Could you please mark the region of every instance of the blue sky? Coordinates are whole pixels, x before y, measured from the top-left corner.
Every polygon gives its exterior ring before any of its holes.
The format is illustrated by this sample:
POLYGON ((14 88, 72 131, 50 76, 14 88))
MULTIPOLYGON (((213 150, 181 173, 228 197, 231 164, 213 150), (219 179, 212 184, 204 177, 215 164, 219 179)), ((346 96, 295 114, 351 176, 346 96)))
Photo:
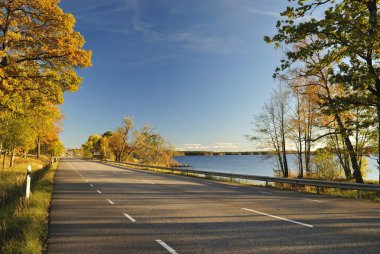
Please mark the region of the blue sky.
POLYGON ((119 126, 124 116, 134 116, 138 128, 147 123, 154 127, 177 148, 187 150, 244 151, 257 149, 243 137, 251 132, 253 115, 258 113, 277 83, 272 78, 272 73, 280 61, 281 53, 263 41, 263 36, 273 34, 279 13, 285 9, 287 1, 283 0, 113 0, 104 1, 84 0, 79 1, 61 0, 60 6, 65 11, 73 14, 77 21, 75 29, 85 37, 86 43, 85 48, 93 51, 93 67, 78 71, 83 78, 82 88, 77 93, 65 95, 65 102, 61 107, 65 118, 61 139, 66 147, 79 147, 92 134, 100 134, 119 126))

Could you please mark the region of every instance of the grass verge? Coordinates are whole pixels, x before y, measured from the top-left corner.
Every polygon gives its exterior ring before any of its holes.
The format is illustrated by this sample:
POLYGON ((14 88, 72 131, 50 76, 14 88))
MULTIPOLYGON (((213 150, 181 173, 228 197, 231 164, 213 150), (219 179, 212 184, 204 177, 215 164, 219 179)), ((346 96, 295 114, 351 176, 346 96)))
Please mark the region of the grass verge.
POLYGON ((27 254, 44 253, 46 246, 46 242, 48 231, 48 220, 51 197, 53 189, 53 180, 57 164, 56 162, 54 165, 46 166, 36 171, 32 175, 31 195, 29 201, 25 201, 23 194, 12 198, 12 200, 4 203, 1 208, 2 213, 0 217, 0 232, 2 247, 2 253, 23 253, 27 254))

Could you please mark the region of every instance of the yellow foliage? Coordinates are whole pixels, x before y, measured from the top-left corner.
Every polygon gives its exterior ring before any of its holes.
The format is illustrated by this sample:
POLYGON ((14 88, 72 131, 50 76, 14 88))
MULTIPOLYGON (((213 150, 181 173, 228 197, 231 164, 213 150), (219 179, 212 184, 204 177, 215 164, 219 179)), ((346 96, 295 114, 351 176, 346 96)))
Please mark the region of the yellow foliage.
POLYGON ((79 88, 81 80, 77 75, 73 68, 85 68, 91 66, 91 51, 83 49, 85 41, 82 35, 74 30, 75 20, 73 15, 65 13, 59 8, 57 0, 14 0, 1 3, 0 23, 3 29, 0 39, 0 90, 4 93, 0 100, 0 107, 13 111, 38 106, 47 102, 55 104, 63 103, 63 93, 67 91, 74 92, 79 88))

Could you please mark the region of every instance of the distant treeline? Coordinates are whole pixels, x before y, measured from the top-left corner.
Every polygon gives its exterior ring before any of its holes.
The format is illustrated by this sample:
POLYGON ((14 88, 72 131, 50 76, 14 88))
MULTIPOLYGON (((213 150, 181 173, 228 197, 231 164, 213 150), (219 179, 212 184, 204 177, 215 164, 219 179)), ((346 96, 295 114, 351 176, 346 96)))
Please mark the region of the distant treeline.
MULTIPOLYGON (((222 152, 204 151, 177 151, 175 154, 175 156, 215 156, 234 155, 274 155, 275 153, 276 152, 268 151, 257 151, 237 152, 222 152)), ((288 154, 297 153, 294 151, 289 151, 291 152, 287 152, 288 154)))

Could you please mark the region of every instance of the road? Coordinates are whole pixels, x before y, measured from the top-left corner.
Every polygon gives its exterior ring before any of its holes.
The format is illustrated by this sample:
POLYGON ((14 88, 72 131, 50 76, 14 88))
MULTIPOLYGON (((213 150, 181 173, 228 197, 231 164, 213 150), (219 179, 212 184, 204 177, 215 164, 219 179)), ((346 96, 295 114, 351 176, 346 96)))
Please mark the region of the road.
POLYGON ((215 182, 202 179, 129 169, 76 159, 62 159, 56 173, 50 215, 48 253, 173 253, 266 253, 270 254, 279 253, 319 253, 323 254, 338 253, 380 253, 380 204, 374 202, 337 198, 270 188, 242 186, 226 183, 215 182))

